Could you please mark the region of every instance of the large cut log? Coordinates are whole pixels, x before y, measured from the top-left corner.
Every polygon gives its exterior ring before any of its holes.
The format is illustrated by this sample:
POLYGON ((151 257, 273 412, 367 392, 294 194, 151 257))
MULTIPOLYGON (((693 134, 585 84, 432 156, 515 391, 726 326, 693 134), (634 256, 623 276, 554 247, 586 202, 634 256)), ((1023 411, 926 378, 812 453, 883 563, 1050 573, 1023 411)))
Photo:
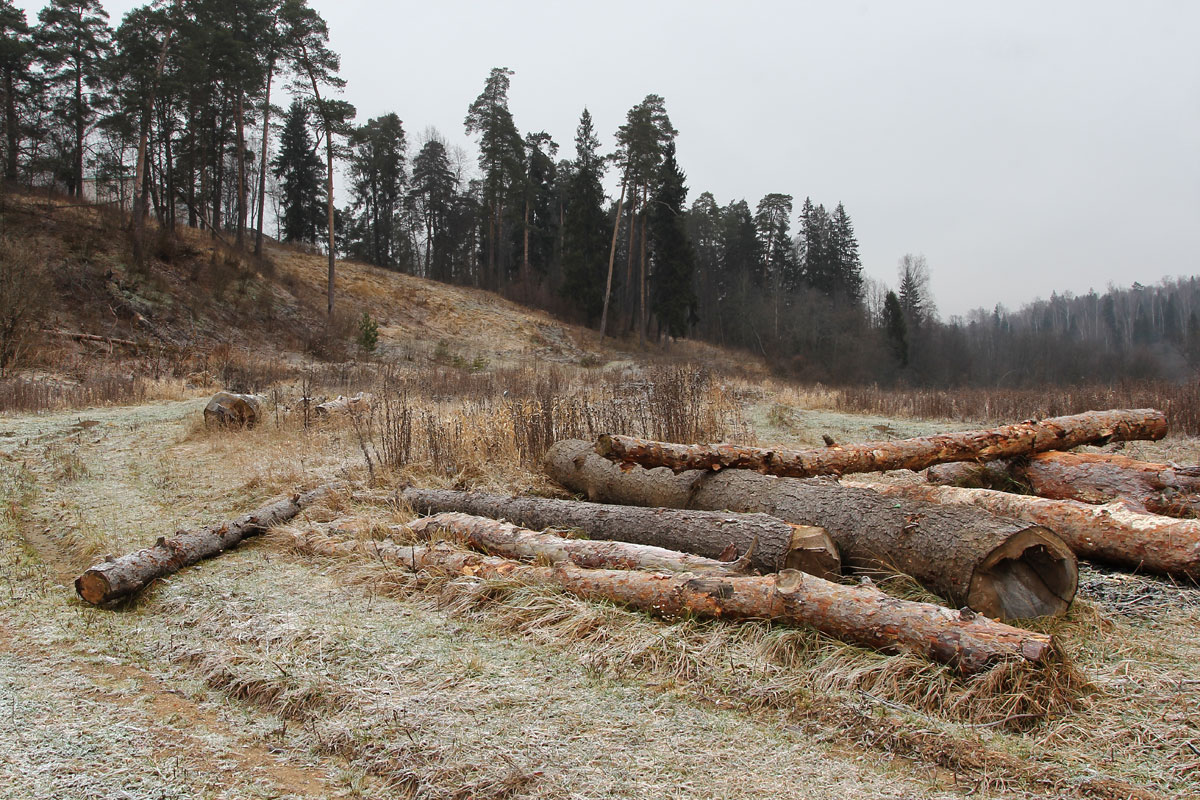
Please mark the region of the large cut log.
POLYGON ((932 467, 926 472, 931 483, 1004 490, 1016 487, 1024 488, 1041 497, 1074 500, 1095 505, 1121 500, 1155 514, 1187 518, 1200 517, 1200 468, 1147 462, 1115 454, 1047 452, 1024 459, 1005 460, 984 464, 949 464, 932 467))
POLYGON ((764 514, 743 514, 663 508, 635 508, 594 503, 452 491, 410 488, 404 491, 403 499, 420 514, 455 511, 510 521, 530 529, 578 529, 592 539, 608 539, 692 553, 712 559, 748 556, 750 568, 763 572, 793 569, 833 579, 841 574, 839 552, 826 531, 818 527, 790 524, 764 514))
POLYGON ((868 489, 844 487, 829 479, 799 480, 769 476, 742 470, 672 472, 667 469, 622 468, 596 454, 589 442, 569 440, 554 444, 546 458, 549 475, 570 490, 586 493, 591 501, 766 513, 794 523, 824 527, 839 547, 843 563, 861 570, 895 570, 909 575, 955 605, 965 605, 988 616, 1009 619, 1063 614, 1073 599, 1077 588, 1077 563, 1071 550, 1047 528, 968 509, 953 508, 916 500, 886 498, 868 489))
POLYGON ((796 478, 904 469, 921 470, 935 464, 959 461, 985 461, 1052 450, 1068 450, 1081 445, 1140 439, 1162 439, 1168 430, 1165 415, 1152 409, 1086 412, 1082 414, 1014 424, 994 429, 942 434, 910 439, 827 447, 802 451, 757 448, 732 444, 687 445, 659 442, 618 435, 602 435, 595 446, 598 453, 616 462, 647 467, 667 467, 677 472, 696 469, 715 470, 726 468, 748 469, 767 474, 796 478))
POLYGON ((229 393, 223 391, 215 394, 204 409, 205 426, 212 425, 237 428, 254 427, 261 419, 261 400, 254 395, 229 393))
POLYGON ((585 599, 611 601, 667 618, 687 616, 741 620, 773 620, 812 627, 838 639, 885 652, 913 652, 956 667, 964 674, 977 673, 1001 661, 1022 659, 1036 663, 1044 662, 1053 651, 1052 637, 1006 625, 968 611, 955 611, 931 604, 896 599, 869 585, 847 586, 791 570, 767 576, 739 577, 700 577, 639 571, 584 569, 564 561, 554 566, 539 566, 437 546, 402 546, 387 542, 338 542, 295 531, 290 538, 300 549, 330 556, 361 554, 385 560, 411 570, 554 585, 585 599))
POLYGON ((1120 501, 1103 505, 1095 505, 1069 500, 1056 500, 991 490, 915 484, 898 486, 871 486, 877 491, 898 499, 925 501, 941 504, 945 507, 972 508, 1022 519, 1052 529, 1080 557, 1160 574, 1200 579, 1200 521, 1176 519, 1147 513, 1120 501))
POLYGON ((439 533, 475 550, 512 559, 550 563, 569 562, 588 569, 644 569, 662 572, 685 572, 701 575, 732 576, 746 574, 746 560, 727 562, 654 546, 617 541, 567 538, 550 532, 529 530, 505 521, 459 512, 446 512, 414 521, 407 527, 413 532, 428 539, 439 533))
POLYGON ((180 531, 172 538, 161 538, 151 547, 97 564, 76 579, 75 584, 78 595, 85 601, 94 605, 107 604, 136 593, 155 580, 173 574, 186 567, 230 549, 245 538, 292 519, 304 508, 324 496, 331 488, 326 486, 303 494, 299 494, 277 500, 241 517, 196 531, 180 531))

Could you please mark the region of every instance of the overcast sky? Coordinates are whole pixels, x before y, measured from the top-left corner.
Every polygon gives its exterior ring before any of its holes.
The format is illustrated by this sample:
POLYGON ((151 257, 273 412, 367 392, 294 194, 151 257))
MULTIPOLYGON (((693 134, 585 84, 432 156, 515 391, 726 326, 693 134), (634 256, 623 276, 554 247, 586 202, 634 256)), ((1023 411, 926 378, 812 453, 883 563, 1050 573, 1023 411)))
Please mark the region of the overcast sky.
MULTIPOLYGON (((569 157, 580 110, 589 106, 608 149, 627 109, 651 92, 665 96, 692 198, 707 189, 722 203, 781 191, 831 207, 843 201, 855 224, 866 274, 894 285, 897 260, 906 253, 924 253, 930 266, 935 297, 944 316, 999 302, 1014 307, 1055 290, 1076 292, 1200 272, 1200 2, 1002 2, 872 2, 611 0, 604 4, 447 1, 409 4, 361 0, 311 0, 327 20, 360 121, 393 110, 403 119, 412 143, 428 125, 467 148, 462 119, 493 65, 514 69, 509 103, 521 131, 548 130, 569 157)), ((136 2, 107 1, 114 26, 136 2)), ((22 0, 32 19, 43 2, 22 0)))

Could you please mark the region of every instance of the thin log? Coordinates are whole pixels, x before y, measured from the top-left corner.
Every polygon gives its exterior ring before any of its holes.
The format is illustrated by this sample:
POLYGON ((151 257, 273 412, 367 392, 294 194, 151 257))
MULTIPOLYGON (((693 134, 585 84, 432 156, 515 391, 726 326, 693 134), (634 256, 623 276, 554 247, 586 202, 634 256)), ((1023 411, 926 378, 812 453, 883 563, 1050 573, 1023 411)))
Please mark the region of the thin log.
POLYGON ((746 560, 726 562, 658 547, 617 541, 576 539, 568 538, 550 532, 529 530, 507 522, 465 513, 447 512, 413 521, 408 527, 411 531, 427 539, 438 533, 449 536, 462 545, 494 555, 517 560, 555 563, 568 562, 588 569, 642 569, 663 572, 685 572, 701 575, 730 576, 746 574, 746 560))
POLYGON ((1200 517, 1200 468, 1142 461, 1116 454, 1046 452, 1029 458, 993 462, 986 465, 960 464, 932 467, 927 473, 930 482, 976 488, 1000 489, 1023 488, 1041 497, 1101 504, 1120 500, 1154 514, 1185 518, 1200 517))
POLYGON ((947 507, 968 507, 1022 519, 1052 529, 1079 557, 1118 565, 1125 568, 1175 576, 1196 580, 1200 579, 1200 521, 1176 519, 1148 513, 1120 501, 1102 505, 1094 505, 1071 500, 1056 500, 991 490, 917 484, 898 486, 871 486, 876 490, 891 497, 937 503, 947 507))
POLYGON ((886 652, 912 652, 955 667, 963 674, 975 674, 1003 661, 1045 662, 1053 651, 1052 637, 1010 626, 973 613, 894 598, 869 585, 847 586, 791 570, 776 575, 747 577, 698 577, 637 571, 585 569, 563 562, 552 567, 522 564, 512 560, 462 551, 445 546, 402 546, 387 542, 338 542, 297 532, 288 535, 295 546, 305 551, 330 556, 367 555, 411 570, 492 579, 520 580, 530 584, 553 585, 584 599, 614 602, 667 618, 692 617, 740 620, 771 620, 814 628, 843 641, 886 652))
POLYGON ((78 577, 75 582, 76 591, 84 601, 93 605, 104 605, 135 594, 157 579, 164 578, 200 561, 217 555, 235 546, 245 538, 292 519, 304 508, 326 495, 332 487, 324 486, 309 492, 279 499, 234 520, 221 523, 196 531, 180 531, 170 538, 160 538, 154 546, 97 564, 78 577))
POLYGON ((697 554, 710 559, 720 559, 731 550, 733 557, 748 557, 750 567, 763 573, 794 569, 832 579, 841 575, 840 556, 828 533, 819 527, 794 525, 766 515, 660 508, 635 508, 583 502, 426 489, 406 489, 402 497, 416 512, 427 513, 454 511, 507 520, 530 529, 579 529, 592 539, 615 540, 697 554))
POLYGON ((691 471, 676 475, 667 469, 622 468, 597 455, 588 441, 568 440, 555 444, 546 456, 549 475, 569 489, 585 493, 593 501, 698 509, 765 513, 793 523, 823 527, 838 546, 844 564, 861 571, 897 571, 909 575, 957 607, 964 605, 989 616, 1012 619, 1062 614, 1073 600, 1077 586, 1077 564, 1073 552, 1047 528, 998 516, 916 500, 886 498, 870 490, 841 486, 830 480, 800 480, 767 476, 743 470, 691 471))
POLYGON ((665 466, 677 472, 696 469, 715 470, 726 468, 744 469, 777 476, 797 478, 904 469, 919 471, 935 464, 960 461, 984 461, 1054 450, 1068 450, 1082 445, 1144 439, 1161 440, 1168 432, 1164 413, 1150 409, 1085 412, 1078 415, 1023 422, 994 429, 942 434, 910 439, 826 447, 800 451, 767 449, 729 444, 691 445, 667 443, 616 435, 600 436, 595 451, 615 462, 652 468, 665 466))

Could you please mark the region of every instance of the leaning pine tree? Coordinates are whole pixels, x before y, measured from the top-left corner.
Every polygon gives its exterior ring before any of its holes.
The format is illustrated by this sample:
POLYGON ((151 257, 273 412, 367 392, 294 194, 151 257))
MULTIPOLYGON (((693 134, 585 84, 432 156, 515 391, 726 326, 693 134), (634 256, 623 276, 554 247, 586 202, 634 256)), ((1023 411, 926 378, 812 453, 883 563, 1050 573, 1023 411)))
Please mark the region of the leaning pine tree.
POLYGON ((695 322, 697 301, 693 285, 695 266, 695 254, 688 237, 683 210, 687 192, 684 175, 681 171, 675 157, 675 145, 673 141, 667 143, 659 174, 660 180, 651 202, 649 228, 653 272, 651 277, 653 287, 652 310, 660 324, 660 331, 674 337, 684 336, 690 325, 695 322))

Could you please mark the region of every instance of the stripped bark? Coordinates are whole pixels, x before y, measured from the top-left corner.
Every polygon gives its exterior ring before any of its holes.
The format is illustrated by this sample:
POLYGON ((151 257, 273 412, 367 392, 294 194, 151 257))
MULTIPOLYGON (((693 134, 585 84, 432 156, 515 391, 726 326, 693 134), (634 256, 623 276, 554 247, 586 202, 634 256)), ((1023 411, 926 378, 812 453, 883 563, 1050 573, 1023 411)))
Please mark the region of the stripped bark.
POLYGON ((617 541, 574 539, 547 532, 539 532, 519 527, 511 523, 465 513, 447 512, 414 521, 407 527, 420 536, 430 538, 436 533, 441 533, 470 548, 511 559, 554 563, 569 562, 581 567, 593 569, 640 569, 664 572, 687 572, 699 575, 733 576, 746 574, 746 560, 726 562, 658 547, 617 541))
POLYGON ((1109 563, 1132 569, 1200 580, 1200 521, 1176 519, 1147 513, 1120 501, 1102 505, 1093 505, 1071 500, 1055 500, 990 490, 916 484, 900 486, 871 486, 875 490, 892 497, 938 503, 946 507, 970 507, 1018 518, 1050 528, 1080 557, 1109 563))
POLYGON ((660 508, 647 509, 582 502, 426 489, 406 489, 402 498, 419 513, 454 511, 507 520, 531 529, 579 529, 592 539, 608 539, 687 552, 718 560, 732 550, 732 557, 748 557, 750 568, 767 573, 791 568, 832 579, 841 574, 839 552, 826 531, 818 527, 794 525, 763 514, 740 514, 660 508))
POLYGON ((956 667, 963 675, 980 672, 999 662, 1021 659, 1038 664, 1047 660, 1054 649, 1051 636, 1009 626, 967 611, 955 611, 931 604, 896 599, 869 585, 845 586, 791 570, 775 575, 756 577, 699 577, 624 570, 584 569, 564 562, 552 567, 521 564, 516 561, 457 550, 446 546, 401 546, 388 542, 338 542, 297 532, 290 535, 294 544, 303 550, 329 556, 367 555, 416 571, 552 585, 585 599, 616 602, 665 618, 693 617, 741 620, 771 620, 814 628, 840 640, 887 652, 912 652, 956 667))
POLYGON ((1200 467, 1181 467, 1176 465, 1146 462, 1115 454, 1047 452, 1030 458, 995 462, 986 465, 966 464, 945 465, 930 468, 927 475, 931 483, 959 485, 970 488, 1006 489, 1020 487, 1044 498, 1073 500, 1093 504, 1101 504, 1119 500, 1152 513, 1175 517, 1194 518, 1200 515, 1200 467))
POLYGON ((825 528, 839 548, 844 564, 865 571, 893 570, 907 574, 955 605, 965 605, 988 616, 1010 619, 1063 614, 1073 599, 1077 585, 1077 564, 1072 551, 1047 528, 968 509, 954 508, 917 500, 887 498, 867 489, 846 487, 829 480, 798 480, 766 476, 744 470, 672 472, 666 469, 621 468, 594 453, 591 444, 577 439, 557 443, 547 454, 547 469, 554 479, 571 490, 585 493, 594 501, 699 509, 767 513, 786 521, 825 528))
POLYGON ((218 555, 236 545, 245 538, 292 519, 304 508, 323 497, 331 488, 324 486, 309 492, 277 500, 241 517, 196 531, 179 531, 174 537, 159 539, 154 546, 97 564, 76 579, 75 586, 78 594, 86 602, 95 605, 103 605, 135 594, 154 581, 177 572, 204 559, 218 555))
POLYGON ((936 464, 960 461, 985 461, 1052 450, 1068 450, 1081 445, 1141 439, 1161 440, 1168 430, 1165 415, 1152 409, 1099 411, 1004 426, 995 429, 943 434, 911 439, 826 447, 801 451, 767 449, 729 444, 689 445, 650 441, 627 436, 606 435, 599 438, 595 451, 615 462, 652 468, 665 466, 677 472, 696 469, 717 470, 725 468, 747 469, 766 474, 797 478, 902 469, 921 470, 936 464))

